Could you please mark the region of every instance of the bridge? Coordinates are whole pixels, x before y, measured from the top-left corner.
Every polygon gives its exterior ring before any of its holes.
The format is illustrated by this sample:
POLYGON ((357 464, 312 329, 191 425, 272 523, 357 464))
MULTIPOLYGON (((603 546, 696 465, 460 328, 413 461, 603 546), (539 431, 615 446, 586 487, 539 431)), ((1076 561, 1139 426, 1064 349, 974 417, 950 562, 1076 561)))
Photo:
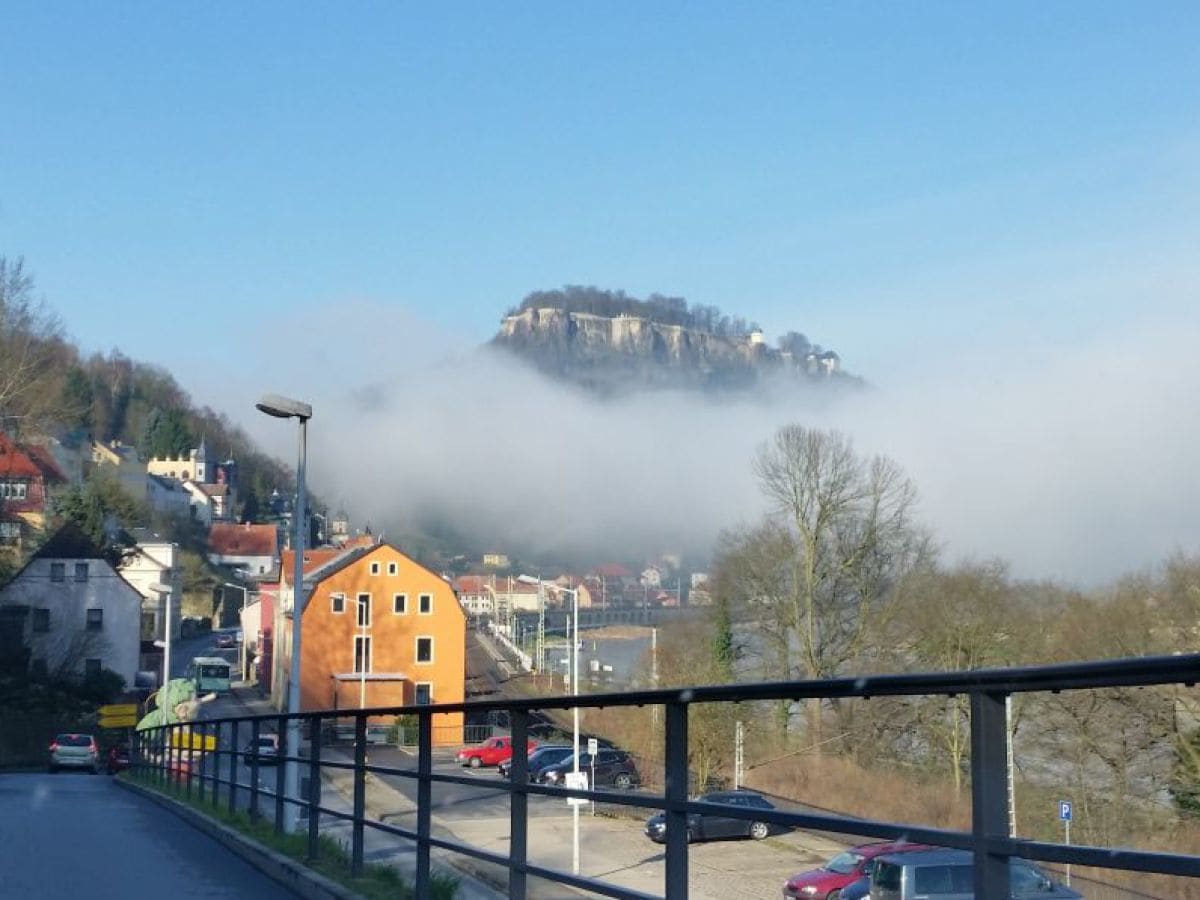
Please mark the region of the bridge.
MULTIPOLYGON (((1013 694, 1195 684, 1200 672, 1200 654, 1011 669, 731 685, 572 697, 491 700, 429 706, 306 712, 296 715, 308 736, 297 754, 288 757, 306 776, 299 796, 286 796, 283 765, 268 770, 237 750, 262 733, 285 734, 290 716, 273 713, 220 716, 201 725, 215 737, 214 749, 200 752, 184 767, 171 747, 186 745, 181 726, 172 726, 144 735, 135 750, 133 768, 138 779, 215 810, 242 810, 282 832, 288 807, 298 810, 308 858, 317 860, 330 851, 322 839, 335 833, 346 848, 351 874, 363 873, 385 841, 403 847, 417 897, 435 896, 440 857, 465 858, 493 877, 468 883, 460 897, 505 896, 512 898, 594 895, 641 900, 657 897, 680 900, 692 891, 687 815, 711 813, 834 835, 909 840, 970 851, 974 857, 975 896, 984 900, 1009 897, 1008 860, 1015 855, 1040 862, 1200 878, 1200 855, 1072 845, 1009 836, 1005 704, 1013 694), (722 704, 734 712, 738 703, 958 694, 969 698, 971 714, 971 829, 959 831, 801 810, 747 810, 690 800, 689 713, 696 704, 722 704), (575 707, 626 709, 657 707, 664 753, 662 792, 570 789, 527 783, 525 764, 533 717, 545 710, 570 710, 575 707), (659 885, 631 886, 616 879, 615 872, 580 874, 541 852, 536 804, 549 797, 561 804, 567 796, 647 815, 663 810, 666 830, 659 885), (491 807, 508 821, 503 851, 436 826, 434 792, 439 790, 439 810, 449 791, 480 788, 476 775, 434 764, 433 715, 444 712, 494 712, 508 713, 514 748, 512 779, 489 779, 485 789, 507 801, 491 807), (412 758, 380 760, 368 740, 368 719, 405 714, 417 717, 419 741, 412 758), (383 782, 406 784, 411 802, 399 810, 373 799, 383 782), (332 747, 327 740, 337 720, 353 722, 354 740, 346 747, 332 747), (343 779, 346 790, 339 795, 321 786, 332 778, 343 779)), ((202 860, 169 837, 187 830, 181 823, 164 824, 162 813, 100 779, 5 775, 0 790, 9 792, 0 814, 5 859, 33 860, 34 847, 46 843, 55 848, 47 859, 64 888, 80 883, 78 849, 104 878, 126 866, 138 872, 136 896, 151 894, 140 870, 143 856, 161 884, 197 877, 201 865, 230 873, 230 879, 254 878, 231 859, 206 853, 202 860), (79 817, 79 832, 71 832, 72 815, 79 817), (84 835, 103 835, 90 844, 84 835)), ((242 883, 230 896, 272 896, 269 888, 249 890, 242 883)), ((17 884, 36 887, 33 869, 17 884)), ((96 879, 87 879, 89 896, 96 896, 96 879)), ((27 896, 58 896, 51 891, 34 890, 27 896)))

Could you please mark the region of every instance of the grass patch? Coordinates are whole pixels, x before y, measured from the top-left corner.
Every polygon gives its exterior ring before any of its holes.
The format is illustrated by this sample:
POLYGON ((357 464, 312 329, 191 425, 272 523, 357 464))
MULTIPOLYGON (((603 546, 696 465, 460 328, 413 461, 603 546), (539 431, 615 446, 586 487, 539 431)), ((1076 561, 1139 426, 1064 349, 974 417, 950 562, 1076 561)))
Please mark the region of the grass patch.
MULTIPOLYGON (((307 834, 277 834, 272 821, 266 818, 252 820, 248 812, 239 810, 231 813, 226 806, 213 806, 210 801, 201 802, 195 796, 187 797, 181 788, 170 785, 165 786, 151 778, 125 773, 122 777, 183 804, 211 819, 233 828, 269 848, 301 863, 308 868, 331 879, 370 900, 416 900, 414 887, 392 866, 376 863, 365 864, 360 878, 352 877, 350 853, 339 841, 328 835, 319 835, 318 859, 307 859, 307 834)), ((432 872, 430 897, 434 900, 452 900, 458 893, 460 879, 438 872, 432 872)))

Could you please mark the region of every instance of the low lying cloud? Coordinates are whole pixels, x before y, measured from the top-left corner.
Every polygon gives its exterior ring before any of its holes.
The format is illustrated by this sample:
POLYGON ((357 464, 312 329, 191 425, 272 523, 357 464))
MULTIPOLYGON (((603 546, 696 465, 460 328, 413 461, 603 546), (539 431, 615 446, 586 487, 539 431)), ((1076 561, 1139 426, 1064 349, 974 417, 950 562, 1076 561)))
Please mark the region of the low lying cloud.
POLYGON ((294 362, 278 357, 242 366, 235 384, 204 383, 195 398, 229 413, 267 448, 287 460, 295 459, 295 431, 252 412, 256 392, 276 391, 313 402, 309 449, 309 484, 332 504, 344 504, 356 522, 384 530, 434 517, 486 546, 539 558, 645 558, 670 549, 705 553, 721 529, 751 522, 765 510, 750 469, 756 447, 785 422, 840 429, 850 434, 861 452, 889 454, 912 476, 921 496, 920 516, 933 530, 947 558, 1002 556, 1017 574, 1095 584, 1160 561, 1178 549, 1194 553, 1200 546, 1196 465, 1200 455, 1200 420, 1195 411, 1200 371, 1194 360, 1198 321, 1173 321, 1050 355, 1010 351, 933 359, 898 379, 867 372, 880 387, 835 397, 806 390, 787 397, 711 399, 688 393, 652 393, 606 402, 549 381, 513 359, 477 348, 394 311, 361 305, 338 313, 297 319, 276 346, 298 348, 294 362))

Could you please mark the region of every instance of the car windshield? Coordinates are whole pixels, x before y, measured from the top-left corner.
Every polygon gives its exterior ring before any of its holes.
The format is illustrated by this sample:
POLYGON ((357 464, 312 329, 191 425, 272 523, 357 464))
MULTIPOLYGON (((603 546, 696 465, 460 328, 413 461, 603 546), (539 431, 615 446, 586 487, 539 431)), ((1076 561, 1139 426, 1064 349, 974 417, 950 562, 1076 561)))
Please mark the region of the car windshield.
POLYGON ((92 739, 90 735, 76 734, 64 734, 59 736, 55 739, 60 746, 77 747, 85 747, 90 746, 92 739))
POLYGON ((857 867, 863 859, 862 855, 847 851, 839 854, 829 861, 824 867, 828 870, 840 874, 849 874, 855 871, 857 867))

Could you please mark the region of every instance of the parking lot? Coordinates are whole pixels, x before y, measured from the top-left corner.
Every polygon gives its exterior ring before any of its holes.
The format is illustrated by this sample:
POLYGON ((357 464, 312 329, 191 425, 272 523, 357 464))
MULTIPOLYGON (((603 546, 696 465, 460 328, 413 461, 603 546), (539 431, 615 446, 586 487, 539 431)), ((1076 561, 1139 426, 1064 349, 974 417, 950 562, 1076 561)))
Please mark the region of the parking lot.
MULTIPOLYGON (((796 831, 756 841, 742 838, 692 844, 689 852, 690 896, 701 898, 776 898, 788 876, 815 866, 854 841, 839 842, 829 836, 796 831)), ((580 874, 645 892, 662 894, 664 881, 664 849, 643 835, 644 822, 653 810, 592 809, 588 804, 579 809, 580 874)), ((438 750, 435 757, 434 772, 468 777, 471 785, 439 784, 433 787, 433 825, 436 834, 505 855, 509 845, 509 801, 495 768, 465 768, 454 761, 452 750, 438 750)), ((572 811, 565 798, 530 795, 528 805, 529 862, 570 872, 572 868, 574 833, 572 811)), ((367 785, 367 812, 372 818, 415 829, 416 780, 395 775, 371 775, 367 785)), ((369 861, 409 863, 413 851, 401 839, 368 830, 369 861)), ((249 693, 239 688, 232 695, 205 706, 206 718, 265 711, 249 693)), ((415 755, 395 747, 371 746, 367 756, 371 765, 416 769, 415 755)), ((353 789, 348 772, 327 769, 323 805, 348 803, 353 789)), ((537 898, 579 897, 577 891, 534 880, 530 889, 537 898)), ((487 868, 467 858, 440 853, 438 857, 485 876, 487 868)), ((322 822, 322 831, 348 840, 348 825, 329 818, 322 822)), ((269 788, 274 785, 274 767, 260 768, 260 783, 269 788)), ((247 783, 250 770, 238 760, 238 780, 247 783)), ((351 754, 348 746, 327 748, 327 753, 351 754)), ((239 806, 247 804, 247 792, 242 791, 239 806)))

